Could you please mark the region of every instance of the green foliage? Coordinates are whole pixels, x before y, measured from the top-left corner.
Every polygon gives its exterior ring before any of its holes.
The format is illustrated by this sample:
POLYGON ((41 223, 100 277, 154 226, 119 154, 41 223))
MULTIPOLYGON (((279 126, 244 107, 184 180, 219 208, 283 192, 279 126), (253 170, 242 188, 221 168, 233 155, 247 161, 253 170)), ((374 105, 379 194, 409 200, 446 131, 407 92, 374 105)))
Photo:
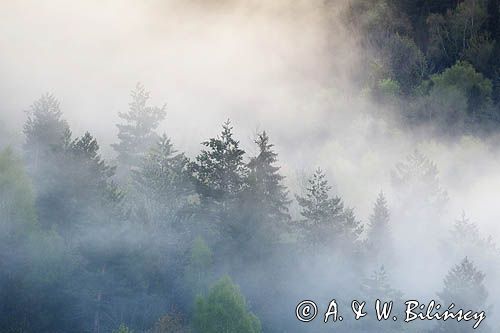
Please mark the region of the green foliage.
POLYGON ((287 206, 290 202, 288 198, 288 193, 283 183, 284 177, 279 173, 280 167, 276 166, 277 160, 277 155, 273 150, 274 145, 269 142, 269 138, 265 131, 259 134, 255 142, 259 149, 259 154, 255 157, 250 159, 248 165, 249 173, 247 181, 254 200, 257 201, 256 204, 263 208, 268 218, 275 219, 285 219, 289 218, 287 206))
POLYGON ((63 145, 67 136, 69 131, 69 127, 66 121, 62 119, 62 114, 58 100, 53 96, 49 94, 45 94, 35 101, 28 112, 28 118, 24 126, 24 133, 26 137, 25 148, 32 166, 36 168, 39 163, 43 163, 43 158, 50 151, 52 151, 63 145))
POLYGON ((244 188, 247 169, 243 162, 244 151, 239 148, 239 141, 234 139, 231 125, 229 120, 223 124, 221 133, 219 137, 210 139, 202 143, 207 149, 202 151, 196 158, 196 162, 191 164, 191 168, 201 194, 218 202, 231 201, 238 197, 244 188))
POLYGON ((2 237, 12 237, 16 238, 34 229, 37 221, 34 203, 34 198, 31 183, 24 172, 24 167, 19 159, 14 156, 13 151, 8 148, 0 152, 0 227, 2 231, 2 237))
POLYGON ((375 1, 355 0, 348 5, 348 23, 361 34, 361 45, 365 50, 359 71, 360 82, 363 88, 371 92, 376 102, 400 108, 411 125, 429 124, 441 133, 454 136, 464 132, 492 131, 497 129, 500 118, 500 78, 500 15, 499 2, 495 0, 469 0, 459 1, 449 0, 443 1, 431 0, 422 2, 393 0, 379 0, 375 1))
MULTIPOLYGON (((410 95, 427 74, 427 63, 424 55, 411 38, 397 34, 393 34, 385 44, 382 57, 393 80, 397 81, 402 93, 406 95, 410 95)), ((394 94, 395 87, 390 87, 393 91, 394 94)))
POLYGON ((311 246, 326 246, 329 244, 336 245, 335 242, 343 243, 347 241, 351 244, 357 240, 362 231, 362 227, 360 222, 356 220, 352 210, 344 208, 341 198, 337 197, 331 198, 329 194, 331 188, 328 184, 325 174, 318 168, 308 181, 309 185, 304 196, 295 196, 301 208, 301 215, 305 218, 302 222, 303 232, 307 242, 311 246))
POLYGON ((164 120, 166 115, 165 106, 159 107, 147 105, 151 95, 139 82, 131 93, 132 100, 129 104, 129 108, 128 112, 120 112, 119 116, 125 123, 117 125, 119 131, 118 135, 119 143, 111 145, 118 154, 117 160, 124 169, 123 172, 127 176, 129 171, 139 167, 147 151, 154 146, 159 139, 158 135, 155 131, 158 127, 161 121, 164 120))
POLYGON ((488 61, 491 54, 491 46, 489 46, 490 41, 487 34, 483 28, 488 16, 485 6, 487 1, 468 0, 460 2, 453 10, 447 11, 445 15, 439 14, 431 14, 427 19, 429 34, 428 57, 436 66, 436 70, 441 70, 452 65, 459 60, 467 60, 473 63, 476 67, 484 69, 488 61), (486 51, 486 55, 480 53, 486 51))
POLYGON ((169 220, 172 224, 179 216, 179 211, 186 208, 189 204, 189 197, 194 194, 194 189, 187 171, 188 160, 183 153, 177 153, 170 140, 164 134, 152 149, 148 153, 137 170, 133 170, 132 177, 133 193, 128 194, 135 209, 136 217, 145 223, 154 226, 165 226, 169 220))
POLYGON ((249 172, 246 181, 247 187, 244 194, 244 198, 240 212, 241 226, 240 230, 243 235, 240 239, 245 241, 241 242, 250 257, 260 258, 269 252, 274 244, 278 241, 279 237, 288 226, 290 219, 288 212, 289 201, 287 188, 283 185, 284 177, 279 173, 280 167, 276 166, 277 160, 277 155, 273 149, 274 145, 269 142, 269 138, 266 132, 261 132, 255 142, 258 147, 258 155, 251 158, 247 165, 249 172))
POLYGON ((213 254, 211 250, 202 238, 198 236, 195 240, 192 246, 188 263, 185 274, 185 279, 193 295, 197 295, 206 291, 207 284, 210 280, 211 273, 213 262, 213 254))
POLYGON ((126 325, 122 324, 118 327, 118 329, 112 331, 112 333, 133 333, 134 331, 128 328, 126 325))
POLYGON ((468 108, 469 112, 472 113, 477 112, 488 105, 491 101, 492 85, 491 81, 478 72, 467 62, 457 62, 456 64, 439 74, 433 75, 431 78, 433 85, 431 89, 431 95, 433 92, 442 93, 451 89, 455 89, 460 93, 467 98, 468 108))
POLYGON ((224 277, 213 286, 205 298, 197 297, 193 325, 196 333, 219 333, 224 332, 253 333, 257 333, 261 332, 261 327, 259 319, 249 311, 245 299, 241 294, 239 288, 233 283, 229 277, 224 277))

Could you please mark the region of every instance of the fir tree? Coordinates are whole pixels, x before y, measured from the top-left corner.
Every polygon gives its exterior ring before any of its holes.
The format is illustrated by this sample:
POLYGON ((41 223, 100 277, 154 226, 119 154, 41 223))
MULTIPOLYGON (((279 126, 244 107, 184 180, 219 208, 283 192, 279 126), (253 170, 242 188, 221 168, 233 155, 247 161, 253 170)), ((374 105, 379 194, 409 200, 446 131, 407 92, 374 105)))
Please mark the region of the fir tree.
POLYGON ((118 135, 119 143, 111 145, 118 154, 117 161, 121 168, 120 174, 128 175, 130 171, 139 167, 147 151, 154 146, 159 139, 158 135, 155 131, 158 127, 161 121, 164 120, 166 115, 165 106, 159 107, 147 105, 151 95, 139 82, 131 93, 132 101, 130 102, 128 112, 120 112, 119 116, 125 123, 117 125, 119 131, 118 135))
POLYGON ((248 164, 249 173, 247 180, 247 188, 241 206, 238 210, 240 220, 239 224, 242 229, 243 239, 247 240, 245 244, 248 256, 257 259, 261 259, 268 254, 283 232, 287 228, 290 217, 288 213, 288 205, 290 202, 288 198, 288 193, 283 183, 284 178, 279 172, 279 167, 275 165, 277 161, 277 155, 273 150, 273 145, 269 143, 269 138, 265 132, 260 134, 255 142, 258 146, 259 150, 259 154, 255 157, 251 158, 248 164))
MULTIPOLYGON (((363 279, 360 290, 361 290, 363 294, 362 299, 368 303, 375 305, 377 300, 381 300, 380 309, 382 309, 385 302, 392 302, 393 309, 392 309, 391 313, 396 314, 403 309, 401 307, 404 302, 402 298, 403 296, 402 292, 392 287, 388 276, 384 266, 382 266, 373 272, 372 275, 363 279)), ((399 332, 403 331, 403 324, 399 322, 394 322, 391 317, 387 320, 378 321, 376 316, 373 315, 362 320, 356 324, 360 325, 368 332, 374 331, 376 327, 379 331, 390 332, 399 332)))
POLYGON ((306 189, 305 196, 296 196, 298 202, 301 208, 301 215, 305 218, 302 222, 306 239, 309 246, 325 246, 331 242, 333 246, 336 241, 342 244, 345 240, 351 242, 357 239, 362 230, 360 222, 356 220, 352 209, 345 209, 340 197, 335 197, 331 198, 329 193, 331 188, 328 184, 325 174, 318 168, 313 175, 308 181, 309 185, 306 189))
POLYGON ((245 186, 245 180, 247 173, 247 169, 243 161, 243 156, 245 152, 239 148, 239 141, 234 139, 231 125, 229 120, 223 124, 221 135, 216 138, 212 138, 202 143, 207 149, 202 151, 196 158, 196 162, 191 164, 191 168, 197 184, 199 192, 205 197, 213 200, 219 203, 235 200, 241 193, 245 186))
POLYGON ((373 212, 370 218, 367 237, 368 245, 371 251, 370 252, 374 251, 375 257, 384 249, 390 249, 392 241, 391 233, 389 225, 390 215, 389 210, 387 206, 387 202, 382 192, 380 192, 374 205, 373 212))
POLYGON ((28 163, 31 167, 31 171, 36 173, 36 171, 45 160, 50 159, 50 154, 62 146, 69 135, 70 130, 67 122, 63 119, 59 101, 53 96, 49 94, 45 94, 33 103, 28 113, 28 118, 24 126, 24 132, 26 140, 24 146, 25 151, 28 163))
POLYGON ((183 153, 178 153, 174 148, 169 138, 164 134, 146 156, 138 169, 133 171, 133 184, 136 193, 132 193, 132 203, 136 208, 136 217, 152 225, 160 225, 161 223, 172 222, 178 217, 180 212, 188 203, 188 198, 193 192, 190 179, 187 173, 188 160, 183 153))
MULTIPOLYGON (((488 294, 484 284, 485 274, 477 269, 473 263, 466 256, 459 264, 455 266, 449 271, 444 280, 444 286, 442 291, 438 293, 439 298, 446 306, 453 303, 456 309, 464 309, 464 311, 470 310, 479 311, 486 310, 486 302, 488 294)), ((448 321, 439 326, 438 332, 470 332, 473 328, 464 322, 448 321)), ((489 329, 482 323, 480 331, 486 331, 489 329)))
POLYGON ((398 163, 392 173, 392 180, 393 184, 402 196, 402 200, 411 200, 413 205, 417 205, 417 209, 425 207, 432 209, 436 212, 440 212, 443 208, 448 199, 447 192, 441 186, 439 176, 439 172, 435 163, 430 160, 419 151, 415 150, 412 154, 408 155, 405 161, 398 163))
POLYGON ((252 158, 248 164, 249 174, 248 181, 250 190, 254 199, 261 210, 263 210, 265 215, 271 219, 278 220, 289 219, 288 208, 290 201, 288 198, 288 192, 286 188, 283 184, 284 177, 279 173, 280 167, 276 166, 277 160, 277 155, 273 150, 273 144, 269 143, 269 138, 265 131, 259 134, 255 143, 258 145, 259 153, 256 157, 252 158))

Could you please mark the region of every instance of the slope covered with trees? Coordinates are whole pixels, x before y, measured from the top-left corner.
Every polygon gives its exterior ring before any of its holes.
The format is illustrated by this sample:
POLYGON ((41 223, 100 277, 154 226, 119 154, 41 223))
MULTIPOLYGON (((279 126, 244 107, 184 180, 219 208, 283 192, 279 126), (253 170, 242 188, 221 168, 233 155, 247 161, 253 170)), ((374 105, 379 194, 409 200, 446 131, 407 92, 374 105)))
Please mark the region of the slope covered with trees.
MULTIPOLYGON (((78 138, 73 135, 56 98, 47 94, 34 102, 24 125, 25 142, 22 152, 7 148, 0 152, 0 332, 124 332, 184 333, 228 332, 243 333, 329 330, 330 326, 304 326, 295 319, 293 308, 303 297, 322 299, 334 295, 342 305, 361 293, 367 302, 380 298, 402 301, 401 278, 410 266, 403 256, 393 254, 405 244, 436 236, 432 231, 440 222, 448 197, 440 182, 438 166, 419 151, 414 151, 396 165, 392 173, 392 190, 399 202, 391 203, 381 191, 373 206, 373 213, 364 223, 346 203, 324 171, 317 169, 310 176, 302 192, 291 194, 280 168, 279 157, 267 132, 260 132, 255 139, 255 156, 249 156, 242 147, 232 124, 227 120, 219 133, 201 143, 200 153, 191 157, 177 150, 168 135, 158 135, 155 131, 164 114, 164 109, 144 106, 149 94, 139 85, 132 95, 134 100, 128 119, 137 125, 122 127, 118 137, 116 166, 102 156, 98 141, 88 131, 78 138), (123 176, 114 174, 117 167, 126 171, 123 176), (409 227, 419 231, 406 234, 409 227)), ((487 286, 484 274, 466 258, 446 275, 442 292, 436 293, 443 302, 464 301, 468 307, 486 307, 487 286)), ((443 248, 429 246, 426 250, 449 263, 457 260, 452 253, 469 254, 481 264, 498 255, 494 242, 489 239, 487 259, 477 253, 484 252, 485 244, 474 224, 463 218, 451 229, 452 243, 441 241, 443 248)), ((345 326, 339 325, 339 331, 364 332, 382 326, 371 319, 358 326, 346 319, 345 326)), ((449 73, 435 79, 434 87, 452 78, 456 74, 449 73)), ((456 326, 431 327, 455 333, 456 326)), ((394 323, 390 329, 399 332, 400 324, 394 323)), ((493 279, 500 273, 489 268, 493 279)))

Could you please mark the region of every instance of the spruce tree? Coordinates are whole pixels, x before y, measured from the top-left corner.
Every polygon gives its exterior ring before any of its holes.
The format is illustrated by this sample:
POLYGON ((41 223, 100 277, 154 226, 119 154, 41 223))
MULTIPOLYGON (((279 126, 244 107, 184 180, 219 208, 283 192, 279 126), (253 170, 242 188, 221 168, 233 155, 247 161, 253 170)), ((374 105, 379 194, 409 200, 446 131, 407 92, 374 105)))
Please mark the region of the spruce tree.
POLYGON ((223 124, 220 136, 208 140, 202 143, 207 149, 202 151, 196 158, 196 162, 191 165, 200 193, 205 197, 212 199, 218 202, 235 199, 241 193, 244 188, 247 169, 243 161, 243 156, 245 152, 239 147, 239 141, 234 139, 230 121, 228 120, 223 124))
POLYGON ((259 152, 257 156, 251 158, 248 164, 249 173, 246 181, 247 187, 241 207, 239 216, 241 220, 240 225, 245 228, 246 244, 249 256, 255 258, 261 258, 269 254, 272 247, 278 240, 280 236, 289 226, 287 222, 291 219, 288 213, 288 205, 290 202, 287 189, 283 184, 284 177, 279 172, 280 168, 275 165, 277 162, 277 155, 273 150, 273 145, 269 143, 269 138, 265 132, 261 132, 255 142, 258 146, 259 152))
POLYGON ((132 179, 134 191, 130 194, 132 203, 135 208, 136 217, 151 225, 158 226, 162 224, 171 223, 179 217, 182 209, 186 208, 189 196, 193 193, 193 188, 191 184, 191 180, 187 172, 188 160, 183 153, 178 153, 174 148, 169 138, 164 134, 149 152, 143 160, 139 168, 133 171, 132 179))
POLYGON ((27 161, 31 172, 36 173, 39 168, 43 170, 43 162, 50 158, 52 153, 62 146, 69 135, 69 126, 66 121, 62 118, 62 114, 59 101, 53 96, 49 94, 44 94, 32 104, 28 112, 28 118, 24 125, 24 132, 26 140, 24 145, 27 161))
MULTIPOLYGON (((474 264, 466 256, 460 263, 452 268, 447 274, 444 280, 444 286, 441 292, 438 293, 438 296, 443 303, 443 307, 453 303, 456 309, 479 311, 487 311, 487 299, 488 293, 484 285, 485 274, 477 269, 474 264)), ((458 322, 450 320, 439 325, 438 332, 470 332, 472 329, 472 324, 465 322, 458 322)), ((480 327, 479 331, 489 331, 483 322, 480 327)))
MULTIPOLYGON (((384 266, 382 266, 374 271, 370 276, 363 279, 360 289, 362 292, 362 300, 367 302, 367 306, 371 306, 366 310, 374 309, 377 300, 380 300, 380 309, 383 309, 383 303, 393 302, 392 314, 397 315, 403 310, 402 307, 404 303, 402 292, 392 287, 391 282, 384 266)), ((397 322, 393 321, 391 317, 386 320, 378 321, 376 315, 372 314, 371 316, 367 316, 364 320, 360 320, 357 324, 364 328, 363 332, 381 331, 386 332, 402 332, 404 324, 399 321, 397 322)))
POLYGON ((119 131, 118 135, 119 143, 111 145, 118 154, 117 161, 120 167, 120 178, 129 175, 130 171, 138 168, 149 149, 153 147, 159 139, 158 135, 155 131, 166 116, 165 106, 160 107, 148 105, 150 94, 139 82, 131 93, 132 100, 129 104, 129 110, 126 112, 120 112, 119 117, 125 122, 117 125, 119 131))
POLYGON ((288 208, 290 201, 288 198, 288 192, 286 188, 283 184, 284 177, 279 173, 280 167, 276 166, 277 160, 277 155, 273 150, 273 144, 269 143, 269 137, 265 131, 259 134, 255 142, 259 149, 259 154, 255 157, 251 158, 248 164, 249 173, 248 180, 249 188, 253 198, 256 202, 260 209, 264 211, 268 218, 276 220, 289 219, 288 208))
POLYGON ((416 206, 420 209, 430 209, 438 213, 442 210, 448 199, 447 192, 441 187, 438 168, 435 163, 425 156, 418 150, 416 150, 407 156, 405 160, 397 164, 392 173, 392 183, 399 193, 403 202, 407 200, 411 201, 411 205, 416 206))
POLYGON ((390 214, 384 194, 380 192, 374 205, 373 212, 370 217, 367 238, 368 245, 371 254, 377 256, 383 252, 383 254, 388 254, 391 248, 392 240, 390 226, 389 227, 390 214), (384 249, 389 250, 389 251, 381 251, 384 249))
POLYGON ((356 220, 352 209, 345 209, 342 201, 340 197, 335 197, 331 198, 329 193, 331 188, 328 184, 325 174, 318 168, 308 181, 309 185, 304 196, 295 196, 301 208, 301 214, 304 219, 301 223, 306 241, 309 246, 318 247, 323 247, 331 243, 332 246, 343 244, 347 241, 351 243, 357 239, 362 230, 360 222, 356 220))
POLYGON ((471 221, 466 216, 463 212, 460 219, 456 220, 451 231, 451 246, 455 248, 460 253, 470 253, 470 251, 474 251, 483 255, 489 255, 493 254, 497 251, 496 246, 491 236, 486 238, 482 236, 477 224, 471 221))

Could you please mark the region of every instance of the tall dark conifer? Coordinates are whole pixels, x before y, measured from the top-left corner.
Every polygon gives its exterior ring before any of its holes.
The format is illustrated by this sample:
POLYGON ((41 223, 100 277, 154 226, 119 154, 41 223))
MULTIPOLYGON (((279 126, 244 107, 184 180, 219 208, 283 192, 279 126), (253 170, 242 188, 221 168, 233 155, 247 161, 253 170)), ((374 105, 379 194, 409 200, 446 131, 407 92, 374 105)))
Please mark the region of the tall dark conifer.
POLYGON ((284 177, 279 173, 280 167, 275 165, 277 162, 277 154, 273 149, 274 145, 269 142, 269 137, 265 131, 259 134, 255 142, 259 149, 259 154, 251 159, 248 165, 249 173, 248 182, 250 191, 253 198, 259 206, 259 209, 263 211, 267 218, 277 220, 289 219, 288 208, 290 201, 288 197, 288 191, 283 183, 284 177))
POLYGON ((119 173, 120 178, 129 175, 130 171, 138 168, 149 149, 153 147, 159 139, 159 135, 155 131, 166 116, 165 105, 161 107, 153 106, 148 105, 150 94, 139 82, 131 93, 132 100, 129 104, 129 110, 126 112, 120 112, 119 117, 125 122, 117 125, 119 131, 118 136, 119 142, 111 145, 118 154, 117 161, 120 168, 119 173))
POLYGON ((304 219, 302 223, 303 232, 308 246, 316 247, 337 246, 341 244, 345 245, 346 240, 350 243, 357 240, 362 230, 360 222, 356 220, 352 209, 345 209, 342 201, 340 197, 330 197, 330 187, 323 171, 318 168, 308 181, 309 185, 304 196, 295 196, 301 208, 301 214, 304 219))

